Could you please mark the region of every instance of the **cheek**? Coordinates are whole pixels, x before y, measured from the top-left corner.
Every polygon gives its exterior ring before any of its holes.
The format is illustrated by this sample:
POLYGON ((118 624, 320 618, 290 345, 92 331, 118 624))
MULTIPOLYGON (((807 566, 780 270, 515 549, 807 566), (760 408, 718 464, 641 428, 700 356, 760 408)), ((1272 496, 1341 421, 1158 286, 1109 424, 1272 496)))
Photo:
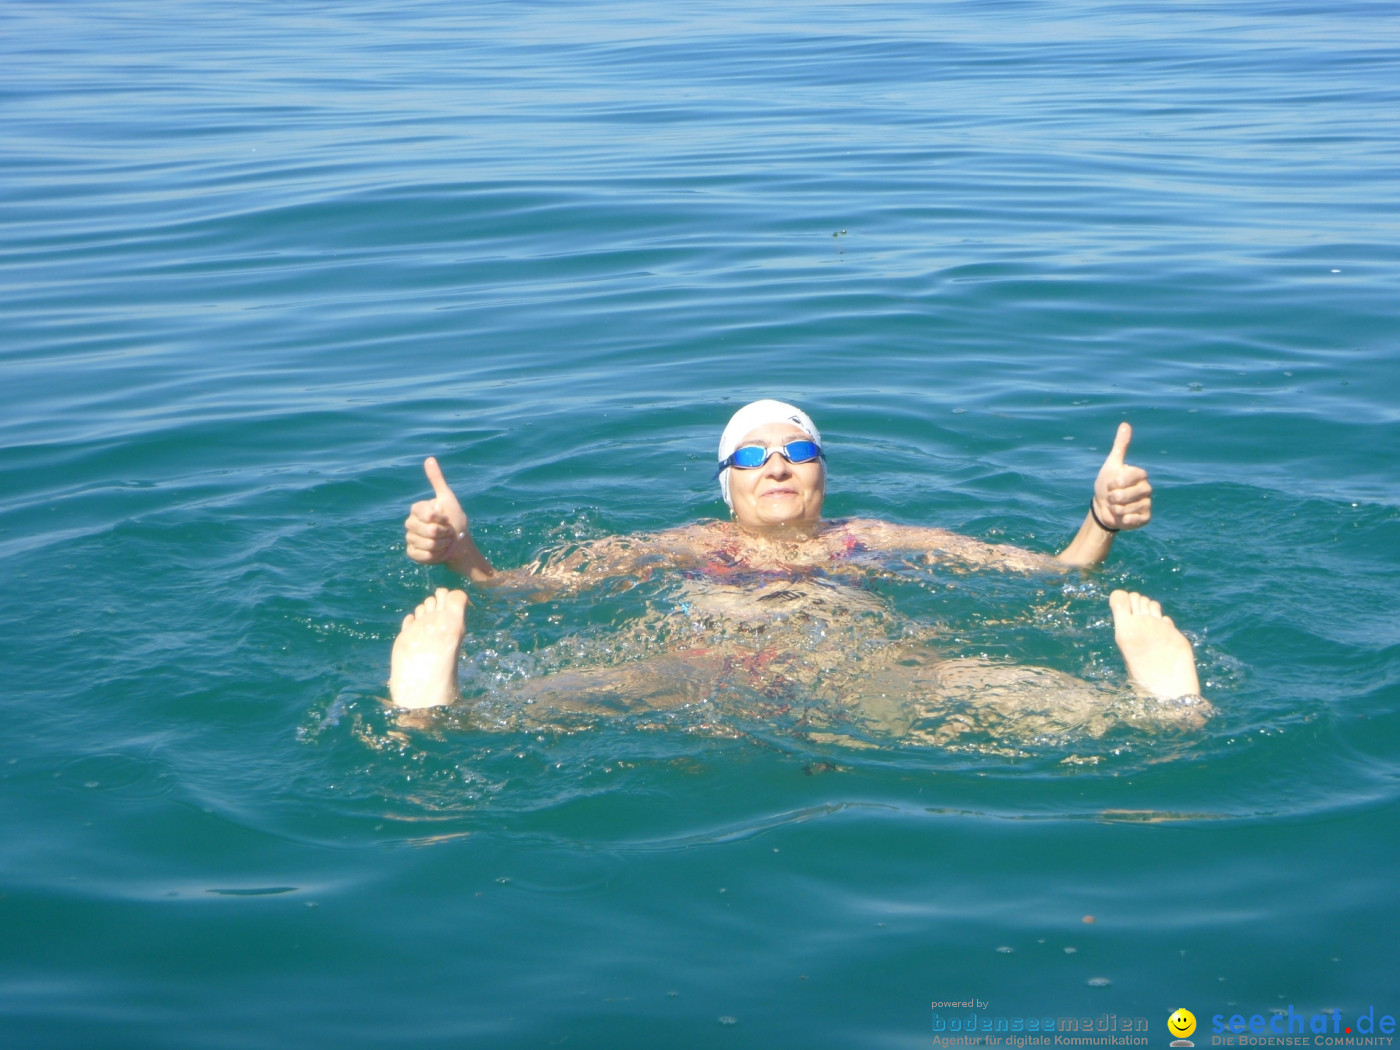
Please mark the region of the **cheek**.
POLYGON ((752 499, 755 493, 756 485, 756 471, 736 471, 732 473, 730 486, 732 495, 737 498, 744 499, 752 499))

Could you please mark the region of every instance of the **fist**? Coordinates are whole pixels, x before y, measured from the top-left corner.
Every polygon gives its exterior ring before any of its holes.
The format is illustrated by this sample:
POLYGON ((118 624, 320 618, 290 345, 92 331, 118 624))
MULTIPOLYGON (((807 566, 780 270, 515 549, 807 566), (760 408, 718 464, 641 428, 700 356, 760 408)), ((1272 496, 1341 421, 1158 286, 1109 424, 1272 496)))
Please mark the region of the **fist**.
POLYGON ((420 564, 437 564, 449 561, 456 546, 467 533, 468 519, 452 489, 448 486, 436 458, 428 457, 424 463, 425 474, 434 490, 434 499, 414 502, 405 523, 406 537, 406 553, 410 559, 420 564))
POLYGON ((1132 530, 1146 525, 1151 519, 1151 490, 1146 469, 1126 464, 1125 458, 1132 436, 1132 427, 1124 421, 1119 426, 1113 447, 1096 477, 1093 501, 1094 512, 1103 526, 1118 530, 1132 530))

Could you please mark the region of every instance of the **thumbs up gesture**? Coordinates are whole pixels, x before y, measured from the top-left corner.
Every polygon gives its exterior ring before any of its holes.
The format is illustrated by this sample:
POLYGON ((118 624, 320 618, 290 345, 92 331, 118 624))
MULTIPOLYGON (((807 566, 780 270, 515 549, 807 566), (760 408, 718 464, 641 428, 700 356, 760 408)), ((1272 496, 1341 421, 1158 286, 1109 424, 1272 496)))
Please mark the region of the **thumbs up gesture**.
POLYGON ((1151 490, 1146 469, 1125 464, 1125 458, 1132 436, 1132 428, 1126 421, 1119 426, 1113 447, 1097 475, 1093 500, 1093 510, 1101 525, 1113 530, 1132 530, 1146 525, 1151 519, 1151 490))
POLYGON ((407 556, 419 564, 437 564, 447 562, 452 558, 455 546, 467 538, 468 519, 457 498, 447 483, 436 459, 429 456, 424 462, 424 471, 434 491, 434 499, 415 502, 405 523, 407 556))

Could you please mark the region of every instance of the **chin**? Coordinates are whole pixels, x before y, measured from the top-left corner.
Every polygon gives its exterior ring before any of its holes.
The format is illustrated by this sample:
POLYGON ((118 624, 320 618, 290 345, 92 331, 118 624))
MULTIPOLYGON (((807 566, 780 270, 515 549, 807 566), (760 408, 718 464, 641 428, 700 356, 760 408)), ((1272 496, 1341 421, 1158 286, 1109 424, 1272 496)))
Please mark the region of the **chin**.
POLYGON ((796 510, 790 513, 765 516, 763 520, 764 524, 777 526, 803 524, 809 520, 803 510, 796 510))
POLYGON ((802 516, 803 508, 798 504, 785 501, 780 504, 761 505, 756 512, 756 516, 771 523, 791 521, 802 516))

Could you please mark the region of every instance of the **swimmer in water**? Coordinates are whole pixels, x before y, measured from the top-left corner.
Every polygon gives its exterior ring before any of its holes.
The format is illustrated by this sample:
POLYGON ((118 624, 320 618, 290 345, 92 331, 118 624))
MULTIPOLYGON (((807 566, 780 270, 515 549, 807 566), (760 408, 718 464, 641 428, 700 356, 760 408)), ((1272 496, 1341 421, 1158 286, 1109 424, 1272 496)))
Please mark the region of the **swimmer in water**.
MULTIPOLYGON (((435 497, 414 504, 405 523, 407 555, 418 564, 443 564, 478 586, 505 587, 536 594, 566 594, 619 576, 640 580, 671 572, 682 580, 682 609, 709 641, 625 667, 562 672, 532 686, 529 701, 545 708, 588 710, 596 694, 624 695, 656 708, 701 700, 739 679, 742 688, 773 696, 776 683, 836 694, 835 702, 860 712, 862 721, 938 744, 989 725, 1021 737, 1074 725, 1098 735, 1112 719, 1198 727, 1213 711, 1200 692, 1191 644, 1151 598, 1120 590, 1109 596, 1117 643, 1138 699, 1156 702, 1149 714, 1106 716, 1109 690, 1055 671, 968 658, 944 660, 894 644, 860 676, 831 684, 844 659, 837 642, 813 643, 812 623, 825 628, 888 611, 878 598, 842 581, 862 574, 861 555, 896 551, 956 567, 1052 573, 1105 560, 1118 533, 1143 527, 1151 518, 1151 488, 1145 470, 1124 462, 1133 432, 1125 421, 1097 477, 1086 517, 1069 545, 1054 558, 1011 546, 984 543, 944 530, 869 519, 823 520, 826 471, 819 430, 803 411, 782 402, 763 399, 736 411, 719 441, 717 478, 732 518, 647 534, 594 540, 522 569, 497 571, 473 542, 465 513, 434 457, 423 464, 435 497), (921 719, 938 727, 924 732, 914 728, 921 719)), ((467 593, 441 587, 405 618, 392 650, 391 701, 402 709, 446 706, 458 699, 457 658, 463 635, 467 593)))

